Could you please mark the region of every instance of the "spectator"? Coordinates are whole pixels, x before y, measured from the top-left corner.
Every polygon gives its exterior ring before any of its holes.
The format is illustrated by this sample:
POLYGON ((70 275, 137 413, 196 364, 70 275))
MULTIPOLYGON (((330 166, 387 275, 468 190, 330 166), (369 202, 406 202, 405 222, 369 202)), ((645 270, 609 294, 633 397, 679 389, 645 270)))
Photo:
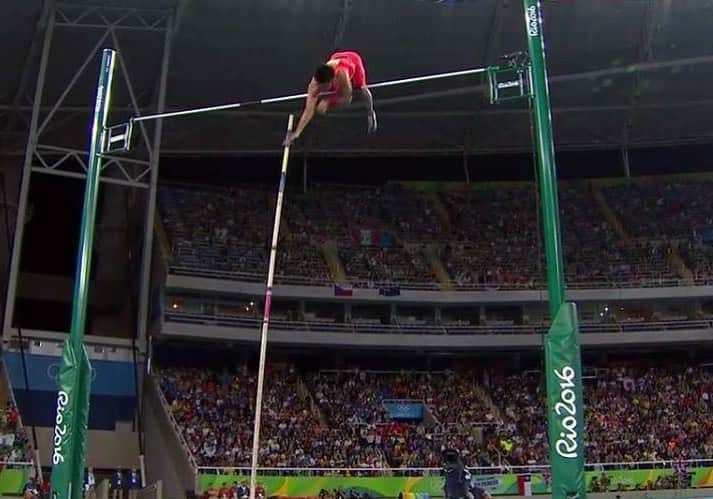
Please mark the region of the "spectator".
POLYGON ((237 489, 237 499, 245 499, 249 497, 249 488, 246 482, 244 481, 242 482, 241 482, 237 489))
POLYGON ((96 499, 96 480, 93 467, 89 466, 86 470, 84 484, 84 499, 96 499))
POLYGON ((228 487, 227 482, 223 482, 222 485, 219 490, 219 499, 230 499, 232 496, 232 491, 230 487, 228 487))
POLYGON ((266 499, 267 495, 266 494, 266 489, 263 483, 258 482, 256 485, 255 492, 255 497, 258 499, 266 499))
POLYGON ((128 489, 129 499, 136 499, 138 492, 142 487, 142 482, 140 473, 134 467, 129 474, 128 479, 128 489))
POLYGON ((123 471, 118 467, 112 476, 111 483, 112 499, 123 499, 124 495, 124 490, 126 487, 125 479, 123 471))
POLYGON ((51 493, 51 482, 49 477, 47 477, 43 479, 42 483, 40 483, 40 493, 42 498, 45 499, 50 499, 51 493))
POLYGON ((40 488, 35 476, 29 478, 29 481, 24 485, 23 490, 23 499, 40 499, 40 488))

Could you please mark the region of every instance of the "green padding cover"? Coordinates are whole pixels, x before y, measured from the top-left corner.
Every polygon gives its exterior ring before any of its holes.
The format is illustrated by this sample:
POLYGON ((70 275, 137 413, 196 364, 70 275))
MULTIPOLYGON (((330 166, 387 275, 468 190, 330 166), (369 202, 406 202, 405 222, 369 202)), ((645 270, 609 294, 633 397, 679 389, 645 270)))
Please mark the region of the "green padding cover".
POLYGON ((553 499, 559 499, 576 496, 585 497, 587 484, 584 469, 585 460, 583 435, 584 429, 582 383, 577 312, 574 303, 564 303, 560 308, 545 339, 545 359, 547 383, 547 413, 550 449, 550 462, 554 484, 553 499))
MULTIPOLYGON (((322 488, 330 490, 340 488, 369 492, 374 497, 397 497, 399 493, 429 494, 431 496, 442 496, 443 479, 437 476, 431 477, 358 477, 326 476, 302 477, 260 476, 258 480, 265 484, 269 496, 316 497, 322 488)), ((616 490, 620 484, 630 491, 638 486, 644 486, 648 481, 655 482, 658 477, 673 474, 673 469, 660 469, 656 470, 622 470, 605 472, 610 481, 610 490, 616 490)), ((503 474, 501 475, 477 475, 477 480, 494 494, 507 495, 518 495, 518 474, 503 474)), ((212 486, 219 488, 225 483, 230 486, 235 482, 248 481, 248 477, 237 475, 200 474, 200 492, 202 493, 212 486)), ((691 477, 691 487, 713 487, 713 466, 702 468, 692 468, 687 471, 691 477)), ((551 492, 549 482, 542 473, 532 474, 532 493, 542 494, 551 492)), ((585 478, 588 489, 592 478, 601 476, 602 472, 585 472, 585 478)))
POLYGON ((91 378, 91 367, 86 350, 82 345, 77 352, 72 341, 65 339, 59 374, 59 389, 57 403, 55 435, 61 435, 61 440, 55 445, 52 457, 52 473, 51 480, 53 499, 83 499, 83 481, 86 456, 89 402, 91 378))

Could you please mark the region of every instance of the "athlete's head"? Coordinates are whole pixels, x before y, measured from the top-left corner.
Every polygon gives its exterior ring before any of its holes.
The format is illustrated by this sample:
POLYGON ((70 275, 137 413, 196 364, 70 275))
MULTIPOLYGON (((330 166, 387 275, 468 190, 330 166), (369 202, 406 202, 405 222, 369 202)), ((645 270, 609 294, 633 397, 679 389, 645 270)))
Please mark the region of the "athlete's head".
POLYGON ((335 76, 335 71, 332 67, 327 64, 321 64, 316 70, 314 76, 315 81, 319 84, 326 84, 331 83, 335 76))

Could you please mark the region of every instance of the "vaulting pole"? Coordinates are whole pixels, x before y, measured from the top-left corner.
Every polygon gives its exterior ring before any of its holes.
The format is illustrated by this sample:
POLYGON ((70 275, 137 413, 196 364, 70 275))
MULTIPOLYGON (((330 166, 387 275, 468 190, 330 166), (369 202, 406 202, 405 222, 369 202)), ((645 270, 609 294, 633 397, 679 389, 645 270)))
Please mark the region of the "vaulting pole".
MULTIPOLYGON (((250 488, 249 499, 255 499, 255 493, 260 443, 261 415, 262 409, 267 344, 267 340, 271 309, 272 291, 276 261, 279 232, 286 180, 290 146, 283 147, 282 162, 276 204, 267 276, 263 318, 261 328, 260 350, 257 385, 252 454, 250 477, 250 488)), ((294 115, 290 114, 288 119, 287 134, 293 130, 294 115)))

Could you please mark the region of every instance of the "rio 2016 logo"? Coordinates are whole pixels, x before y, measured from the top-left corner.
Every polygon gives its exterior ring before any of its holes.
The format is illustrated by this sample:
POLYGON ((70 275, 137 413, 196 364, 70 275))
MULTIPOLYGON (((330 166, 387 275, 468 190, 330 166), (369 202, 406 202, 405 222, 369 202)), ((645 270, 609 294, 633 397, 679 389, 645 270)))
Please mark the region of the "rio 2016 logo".
POLYGON ((577 421, 575 383, 574 384, 575 370, 570 366, 566 366, 559 372, 554 369, 554 374, 560 381, 559 385, 560 389, 560 401, 555 404, 554 411, 558 418, 561 418, 560 423, 563 430, 559 435, 555 443, 555 450, 561 457, 570 459, 577 458, 578 444, 578 434, 577 421))
POLYGON ((62 441, 67 432, 67 427, 65 423, 64 413, 69 401, 69 395, 64 391, 59 391, 58 395, 55 428, 53 440, 53 452, 52 461, 54 465, 64 463, 65 459, 62 447, 62 441))
POLYGON ((527 29, 529 37, 539 36, 539 26, 538 11, 536 6, 532 5, 527 8, 527 29))
POLYGON ((512 88, 521 86, 520 85, 520 81, 514 80, 510 81, 497 83, 497 87, 499 90, 504 89, 512 88))

